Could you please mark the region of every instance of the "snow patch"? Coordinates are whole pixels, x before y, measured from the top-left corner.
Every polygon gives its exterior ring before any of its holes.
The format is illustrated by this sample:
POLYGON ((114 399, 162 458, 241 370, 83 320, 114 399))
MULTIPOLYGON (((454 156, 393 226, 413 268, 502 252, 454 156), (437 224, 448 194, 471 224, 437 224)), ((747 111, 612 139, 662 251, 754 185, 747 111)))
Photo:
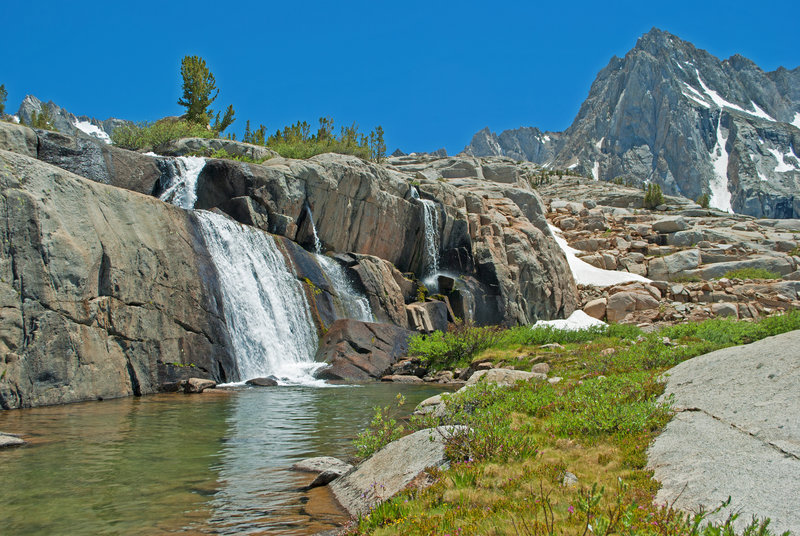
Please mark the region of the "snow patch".
POLYGON ((109 135, 104 131, 100 128, 87 121, 78 121, 73 125, 78 129, 87 134, 98 139, 99 139, 107 144, 111 144, 112 142, 109 135))
POLYGON ((777 161, 777 165, 774 169, 775 172, 785 172, 794 171, 798 167, 793 164, 786 163, 786 158, 791 158, 795 157, 791 150, 785 154, 781 154, 781 152, 775 149, 766 149, 774 156, 777 161))
MULTIPOLYGON (((738 105, 727 100, 714 90, 708 87, 699 75, 699 71, 695 68, 697 79, 705 95, 702 95, 695 89, 688 84, 684 83, 685 86, 704 101, 707 96, 718 108, 729 108, 743 113, 775 122, 777 121, 751 100, 750 104, 754 109, 754 111, 745 109, 738 105)), ((690 95, 684 93, 682 94, 709 108, 708 104, 702 103, 690 95)))
POLYGON ((604 142, 605 138, 606 137, 603 137, 595 143, 595 146, 597 150, 601 150, 603 142, 604 142))
MULTIPOLYGON (((20 124, 20 119, 18 115, 12 115, 11 117, 13 123, 20 124)), ((799 115, 800 117, 800 114, 798 114, 799 115)))
POLYGON ((576 256, 577 250, 569 246, 566 241, 561 235, 561 230, 549 224, 550 228, 558 245, 564 253, 576 284, 603 287, 634 281, 645 282, 650 282, 650 280, 642 276, 633 273, 601 269, 587 263, 576 256))
POLYGON ((592 174, 593 178, 595 181, 599 181, 599 162, 595 161, 592 170, 592 174))
MULTIPOLYGON (((549 142, 551 139, 549 135, 545 134, 542 139, 546 142, 549 142)), ((800 114, 798 114, 798 118, 800 118, 800 114)), ((800 121, 800 119, 797 120, 800 121)))
POLYGON ((576 331, 597 326, 605 326, 606 323, 590 316, 581 310, 575 310, 569 318, 565 319, 549 320, 541 320, 536 322, 532 327, 541 327, 548 326, 554 329, 569 331, 576 331))
POLYGON ((579 161, 576 161, 576 162, 570 165, 567 169, 572 169, 576 168, 579 164, 579 161))
POLYGON ((797 127, 798 128, 800 128, 800 113, 796 113, 793 120, 792 120, 791 124, 797 127))
POLYGON ((729 156, 725 146, 728 138, 722 136, 721 120, 718 120, 717 131, 717 141, 712 151, 712 163, 714 170, 714 175, 709 182, 709 186, 711 191, 709 206, 726 212, 733 213, 731 205, 731 194, 728 188, 728 181, 727 172, 729 156))
MULTIPOLYGON (((751 105, 755 108, 755 113, 751 114, 774 122, 778 121, 768 114, 768 113, 758 106, 755 102, 751 101, 751 105)), ((752 112, 747 112, 750 113, 752 112)))

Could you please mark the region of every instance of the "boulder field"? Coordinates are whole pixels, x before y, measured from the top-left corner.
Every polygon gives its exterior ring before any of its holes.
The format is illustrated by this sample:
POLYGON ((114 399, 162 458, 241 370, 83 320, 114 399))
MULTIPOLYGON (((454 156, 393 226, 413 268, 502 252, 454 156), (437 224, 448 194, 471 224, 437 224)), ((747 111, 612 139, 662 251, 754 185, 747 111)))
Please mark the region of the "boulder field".
MULTIPOLYGON (((458 317, 481 324, 521 324, 569 315, 577 305, 578 293, 565 260, 546 222, 544 205, 522 172, 503 159, 395 157, 381 165, 342 155, 326 154, 302 161, 274 157, 260 164, 208 158, 197 180, 197 209, 214 210, 255 229, 271 233, 304 289, 318 336, 329 334, 317 359, 329 360, 328 373, 348 358, 353 375, 337 374, 347 380, 384 377, 401 354, 409 332, 442 329, 458 317), (368 299, 376 323, 363 326, 383 335, 360 345, 346 338, 363 328, 331 329, 342 316, 341 300, 313 247, 315 233, 327 255, 342 267, 356 289, 368 299)), ((193 212, 164 203, 157 198, 182 169, 178 157, 141 154, 86 139, 0 122, 0 173, 2 177, 3 246, 0 258, 0 350, 0 407, 8 409, 159 392, 166 385, 197 377, 223 383, 240 379, 227 329, 217 274, 193 212)), ((175 155, 204 142, 193 140, 171 149, 175 155)))

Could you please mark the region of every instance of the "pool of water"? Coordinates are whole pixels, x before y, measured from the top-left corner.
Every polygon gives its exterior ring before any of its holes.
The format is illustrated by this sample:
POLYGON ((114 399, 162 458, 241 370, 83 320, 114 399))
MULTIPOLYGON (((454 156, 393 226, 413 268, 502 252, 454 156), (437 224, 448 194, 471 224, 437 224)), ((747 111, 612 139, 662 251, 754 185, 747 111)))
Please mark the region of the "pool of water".
POLYGON ((391 404, 398 392, 404 394, 408 412, 420 401, 442 391, 441 387, 424 385, 372 384, 360 386, 251 388, 212 391, 197 395, 170 394, 22 410, 0 411, 0 431, 22 434, 29 445, 0 451, 0 526, 5 534, 137 535, 168 534, 261 534, 290 535, 313 534, 347 521, 325 488, 302 492, 313 476, 287 470, 293 463, 306 457, 328 455, 345 458, 353 455, 352 438, 371 421, 373 406, 391 404))

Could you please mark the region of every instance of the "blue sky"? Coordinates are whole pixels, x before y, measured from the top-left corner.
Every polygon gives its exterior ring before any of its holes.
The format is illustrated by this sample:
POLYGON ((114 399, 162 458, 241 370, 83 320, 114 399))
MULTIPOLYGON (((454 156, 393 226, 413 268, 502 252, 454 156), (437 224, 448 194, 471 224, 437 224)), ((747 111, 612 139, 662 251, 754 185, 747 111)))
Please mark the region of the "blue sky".
POLYGON ((621 56, 633 47, 638 37, 655 25, 723 59, 740 52, 766 70, 800 65, 797 31, 798 9, 795 2, 557 2, 385 1, 219 2, 121 2, 5 1, 0 9, 5 21, 0 37, 0 81, 8 89, 7 111, 15 111, 25 93, 51 100, 78 115, 148 120, 181 113, 179 62, 184 55, 200 55, 207 60, 220 88, 217 108, 233 103, 237 113, 233 131, 242 131, 246 119, 267 125, 269 131, 300 119, 315 124, 319 116, 331 115, 339 125, 357 122, 364 131, 382 124, 390 153, 394 149, 430 151, 444 146, 451 155, 464 148, 475 131, 487 126, 496 131, 525 125, 560 131, 571 124, 597 73, 613 55, 621 56))

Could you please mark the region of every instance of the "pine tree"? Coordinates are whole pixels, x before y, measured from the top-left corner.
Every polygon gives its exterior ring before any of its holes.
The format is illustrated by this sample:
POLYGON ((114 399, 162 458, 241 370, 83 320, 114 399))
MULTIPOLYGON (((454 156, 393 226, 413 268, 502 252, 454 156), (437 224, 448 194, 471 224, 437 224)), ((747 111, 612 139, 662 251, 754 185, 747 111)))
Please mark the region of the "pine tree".
POLYGON ((176 102, 187 109, 187 121, 205 125, 209 124, 211 112, 209 107, 217 97, 219 91, 216 87, 214 75, 210 72, 204 60, 198 56, 185 56, 181 63, 181 75, 183 79, 183 96, 176 102))
POLYGON ((5 112, 5 104, 7 97, 7 91, 5 88, 4 84, 0 86, 0 115, 3 115, 5 112))

